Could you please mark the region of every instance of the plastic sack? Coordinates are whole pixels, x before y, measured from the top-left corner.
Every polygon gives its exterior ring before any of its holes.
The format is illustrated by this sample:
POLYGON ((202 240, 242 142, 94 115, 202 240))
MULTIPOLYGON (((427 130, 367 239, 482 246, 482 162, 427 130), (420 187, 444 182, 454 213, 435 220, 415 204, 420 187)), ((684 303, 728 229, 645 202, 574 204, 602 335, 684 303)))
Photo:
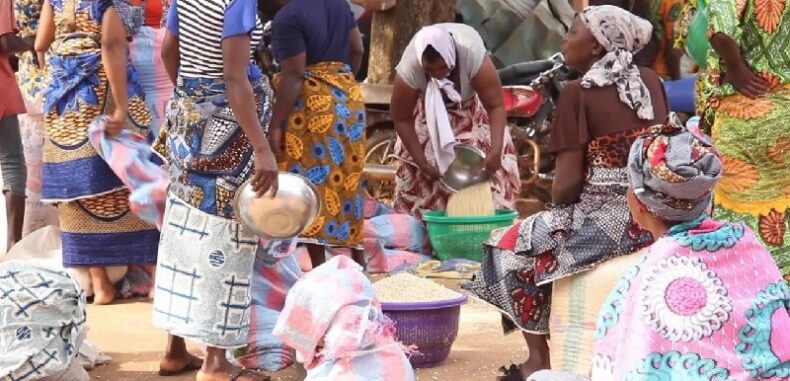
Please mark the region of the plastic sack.
POLYGON ((430 257, 409 251, 404 250, 386 249, 378 240, 369 238, 364 240, 364 246, 367 259, 366 267, 366 271, 370 273, 391 273, 402 268, 429 260, 430 257))
MULTIPOLYGON (((47 226, 36 231, 27 236, 13 246, 9 252, 4 256, 0 258, 0 262, 14 259, 39 262, 55 268, 63 268, 62 263, 62 256, 61 233, 60 228, 53 226, 47 226)), ((66 269, 69 273, 85 291, 87 296, 93 295, 90 275, 87 268, 83 267, 75 267, 66 269)), ((107 268, 108 278, 115 284, 124 277, 127 271, 127 266, 111 266, 107 268)))
POLYGON ((364 200, 363 217, 366 219, 382 215, 394 213, 394 209, 391 207, 372 198, 367 198, 364 200))
POLYGON ((251 298, 250 327, 247 338, 248 344, 244 355, 239 357, 239 361, 244 367, 274 372, 285 369, 294 363, 294 350, 288 349, 280 339, 271 334, 283 307, 288 291, 298 281, 302 274, 297 258, 293 255, 280 259, 257 257, 254 264, 254 270, 251 289, 251 298))
POLYGON ((355 4, 368 10, 375 11, 384 11, 388 10, 392 8, 397 4, 397 0, 351 0, 351 3, 355 4))
POLYGON ((427 232, 418 219, 410 215, 404 214, 388 214, 371 218, 364 221, 363 234, 363 239, 376 239, 384 247, 388 249, 406 250, 413 252, 422 252, 426 245, 427 232))
POLYGON ((39 98, 31 102, 25 102, 27 113, 18 116, 21 139, 24 153, 27 172, 26 191, 25 212, 22 232, 24 236, 48 225, 59 225, 57 210, 54 206, 41 202, 41 190, 42 162, 44 138, 44 116, 41 110, 41 102, 39 98))

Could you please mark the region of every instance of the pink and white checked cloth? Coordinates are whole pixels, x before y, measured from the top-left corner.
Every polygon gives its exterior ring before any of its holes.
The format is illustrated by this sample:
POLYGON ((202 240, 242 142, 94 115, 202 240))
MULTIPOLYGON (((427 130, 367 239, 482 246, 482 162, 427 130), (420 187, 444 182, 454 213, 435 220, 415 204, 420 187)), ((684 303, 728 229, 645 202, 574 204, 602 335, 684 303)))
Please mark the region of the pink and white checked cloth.
POLYGON ((129 201, 130 209, 143 220, 161 228, 164 213, 169 176, 167 170, 151 161, 152 152, 146 138, 129 130, 124 129, 116 137, 108 138, 105 133, 108 118, 103 115, 94 120, 89 128, 88 135, 91 144, 97 152, 108 164, 113 171, 130 191, 129 201))

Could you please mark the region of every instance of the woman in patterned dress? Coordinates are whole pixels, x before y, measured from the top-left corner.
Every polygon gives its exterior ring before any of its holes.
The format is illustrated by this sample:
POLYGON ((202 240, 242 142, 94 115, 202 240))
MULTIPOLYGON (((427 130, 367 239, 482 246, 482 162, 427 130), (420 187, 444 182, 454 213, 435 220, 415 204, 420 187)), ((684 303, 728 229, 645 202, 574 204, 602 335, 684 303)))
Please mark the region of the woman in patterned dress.
POLYGON ((470 285, 472 292, 504 313, 503 323, 506 332, 518 329, 523 332, 529 348, 529 359, 521 365, 503 369, 502 380, 523 380, 537 370, 550 368, 548 344, 545 337, 548 333, 551 282, 590 270, 607 260, 635 252, 653 242, 650 233, 639 228, 630 217, 625 197, 627 187, 626 162, 632 142, 666 117, 668 110, 660 78, 652 69, 636 67, 632 56, 651 39, 652 27, 649 22, 615 6, 592 6, 582 11, 574 21, 563 46, 566 64, 584 75, 582 79, 571 82, 561 91, 550 139, 550 148, 557 153, 557 173, 552 190, 553 205, 547 210, 517 222, 513 226, 495 231, 487 244, 481 271, 470 285))
POLYGON ((787 124, 790 117, 790 57, 787 53, 790 48, 790 6, 786 1, 768 0, 716 0, 707 5, 712 50, 708 56, 708 79, 717 87, 713 96, 708 99, 709 113, 713 121, 712 136, 723 157, 725 170, 714 196, 714 215, 717 219, 746 222, 759 233, 759 237, 770 250, 786 278, 790 283, 790 169, 790 129, 787 124))
POLYGON ((264 376, 234 366, 227 359, 227 351, 246 346, 250 323, 252 278, 256 259, 271 262, 271 250, 289 253, 291 242, 268 242, 261 240, 235 218, 232 200, 241 184, 251 179, 253 188, 260 196, 270 188, 276 193, 278 173, 274 156, 265 135, 271 115, 272 90, 268 80, 252 62, 252 53, 262 38, 263 26, 259 20, 256 0, 173 0, 169 9, 162 55, 168 75, 175 86, 173 98, 167 105, 165 121, 153 149, 169 162, 170 180, 167 205, 163 221, 156 275, 153 321, 155 326, 168 332, 169 338, 164 358, 160 363, 159 375, 172 376, 198 370, 197 381, 260 381, 264 376), (187 351, 185 338, 207 345, 205 362, 187 351))
POLYGON ((146 223, 129 210, 128 201, 129 192, 88 141, 87 132, 90 124, 97 116, 109 115, 108 133, 125 128, 149 137, 150 115, 137 82, 134 70, 128 65, 127 38, 134 33, 140 22, 139 9, 131 7, 123 0, 45 0, 43 7, 36 42, 36 51, 46 55, 51 78, 44 92, 44 108, 46 128, 43 157, 42 200, 57 204, 62 235, 64 266, 87 266, 91 275, 95 304, 107 304, 113 301, 116 291, 107 275, 106 266, 134 264, 153 265, 156 261, 159 233, 155 226, 146 223))
POLYGON ((271 132, 273 143, 281 170, 305 176, 317 186, 324 203, 322 214, 303 234, 300 241, 306 244, 314 267, 325 261, 325 247, 350 248, 356 261, 363 263, 362 233, 363 215, 363 189, 361 182, 365 153, 365 111, 360 89, 354 75, 359 69, 364 49, 352 11, 345 0, 293 0, 287 1, 271 0, 267 3, 274 8, 283 3, 283 7, 276 12, 273 25, 273 51, 283 71, 275 78, 276 99, 273 111, 271 132))
POLYGON ((395 155, 399 160, 395 183, 395 209, 400 212, 419 216, 424 212, 444 209, 451 192, 437 180, 440 174, 444 172, 454 156, 447 144, 459 143, 474 146, 487 153, 486 167, 492 178, 492 191, 495 207, 512 209, 521 187, 515 148, 505 124, 506 116, 499 77, 480 35, 471 26, 455 23, 426 26, 413 37, 398 65, 393 87, 391 111, 398 137, 395 147, 395 155), (449 140, 443 142, 432 131, 444 131, 449 140))

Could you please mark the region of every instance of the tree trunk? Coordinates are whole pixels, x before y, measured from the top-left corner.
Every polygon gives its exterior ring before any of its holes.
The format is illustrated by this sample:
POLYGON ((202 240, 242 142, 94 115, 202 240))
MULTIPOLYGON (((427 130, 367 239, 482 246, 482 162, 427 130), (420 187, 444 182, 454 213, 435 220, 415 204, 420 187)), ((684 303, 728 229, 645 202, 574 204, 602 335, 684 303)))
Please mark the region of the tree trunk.
POLYGON ((372 23, 371 31, 370 54, 368 70, 368 82, 376 84, 391 84, 394 78, 395 69, 404 51, 414 34, 423 26, 444 22, 452 22, 455 17, 455 0, 398 0, 397 6, 387 11, 374 13, 372 23))

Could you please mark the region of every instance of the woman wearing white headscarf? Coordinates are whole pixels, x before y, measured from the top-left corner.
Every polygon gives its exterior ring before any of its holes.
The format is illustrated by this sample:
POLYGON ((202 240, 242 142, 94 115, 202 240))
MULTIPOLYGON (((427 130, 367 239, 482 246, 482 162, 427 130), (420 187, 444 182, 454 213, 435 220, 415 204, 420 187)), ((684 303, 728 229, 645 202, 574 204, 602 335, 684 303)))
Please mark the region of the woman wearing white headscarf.
POLYGON ((399 211, 420 216, 421 212, 444 209, 449 193, 437 180, 454 158, 454 146, 459 143, 475 146, 487 154, 486 168, 492 175, 492 190, 496 207, 511 208, 520 190, 520 182, 514 146, 505 127, 506 115, 500 80, 479 34, 468 25, 451 23, 427 26, 416 34, 406 49, 397 68, 390 109, 398 136, 394 152, 400 163, 396 176, 395 206, 399 211))
POLYGON ((505 331, 521 330, 529 347, 529 359, 524 363, 503 370, 502 380, 523 380, 537 370, 550 368, 547 340, 552 281, 591 270, 613 258, 634 253, 652 242, 652 235, 635 224, 629 212, 625 196, 628 185, 626 167, 630 146, 640 136, 648 132, 650 127, 663 121, 668 113, 665 95, 658 75, 650 69, 636 67, 632 56, 650 40, 652 28, 650 23, 616 6, 599 6, 587 8, 578 15, 566 37, 563 47, 566 64, 583 75, 581 79, 568 83, 559 97, 549 144, 551 150, 557 154, 555 179, 552 190, 552 205, 545 211, 494 232, 485 247, 485 256, 481 271, 469 287, 474 294, 502 311, 505 331))

